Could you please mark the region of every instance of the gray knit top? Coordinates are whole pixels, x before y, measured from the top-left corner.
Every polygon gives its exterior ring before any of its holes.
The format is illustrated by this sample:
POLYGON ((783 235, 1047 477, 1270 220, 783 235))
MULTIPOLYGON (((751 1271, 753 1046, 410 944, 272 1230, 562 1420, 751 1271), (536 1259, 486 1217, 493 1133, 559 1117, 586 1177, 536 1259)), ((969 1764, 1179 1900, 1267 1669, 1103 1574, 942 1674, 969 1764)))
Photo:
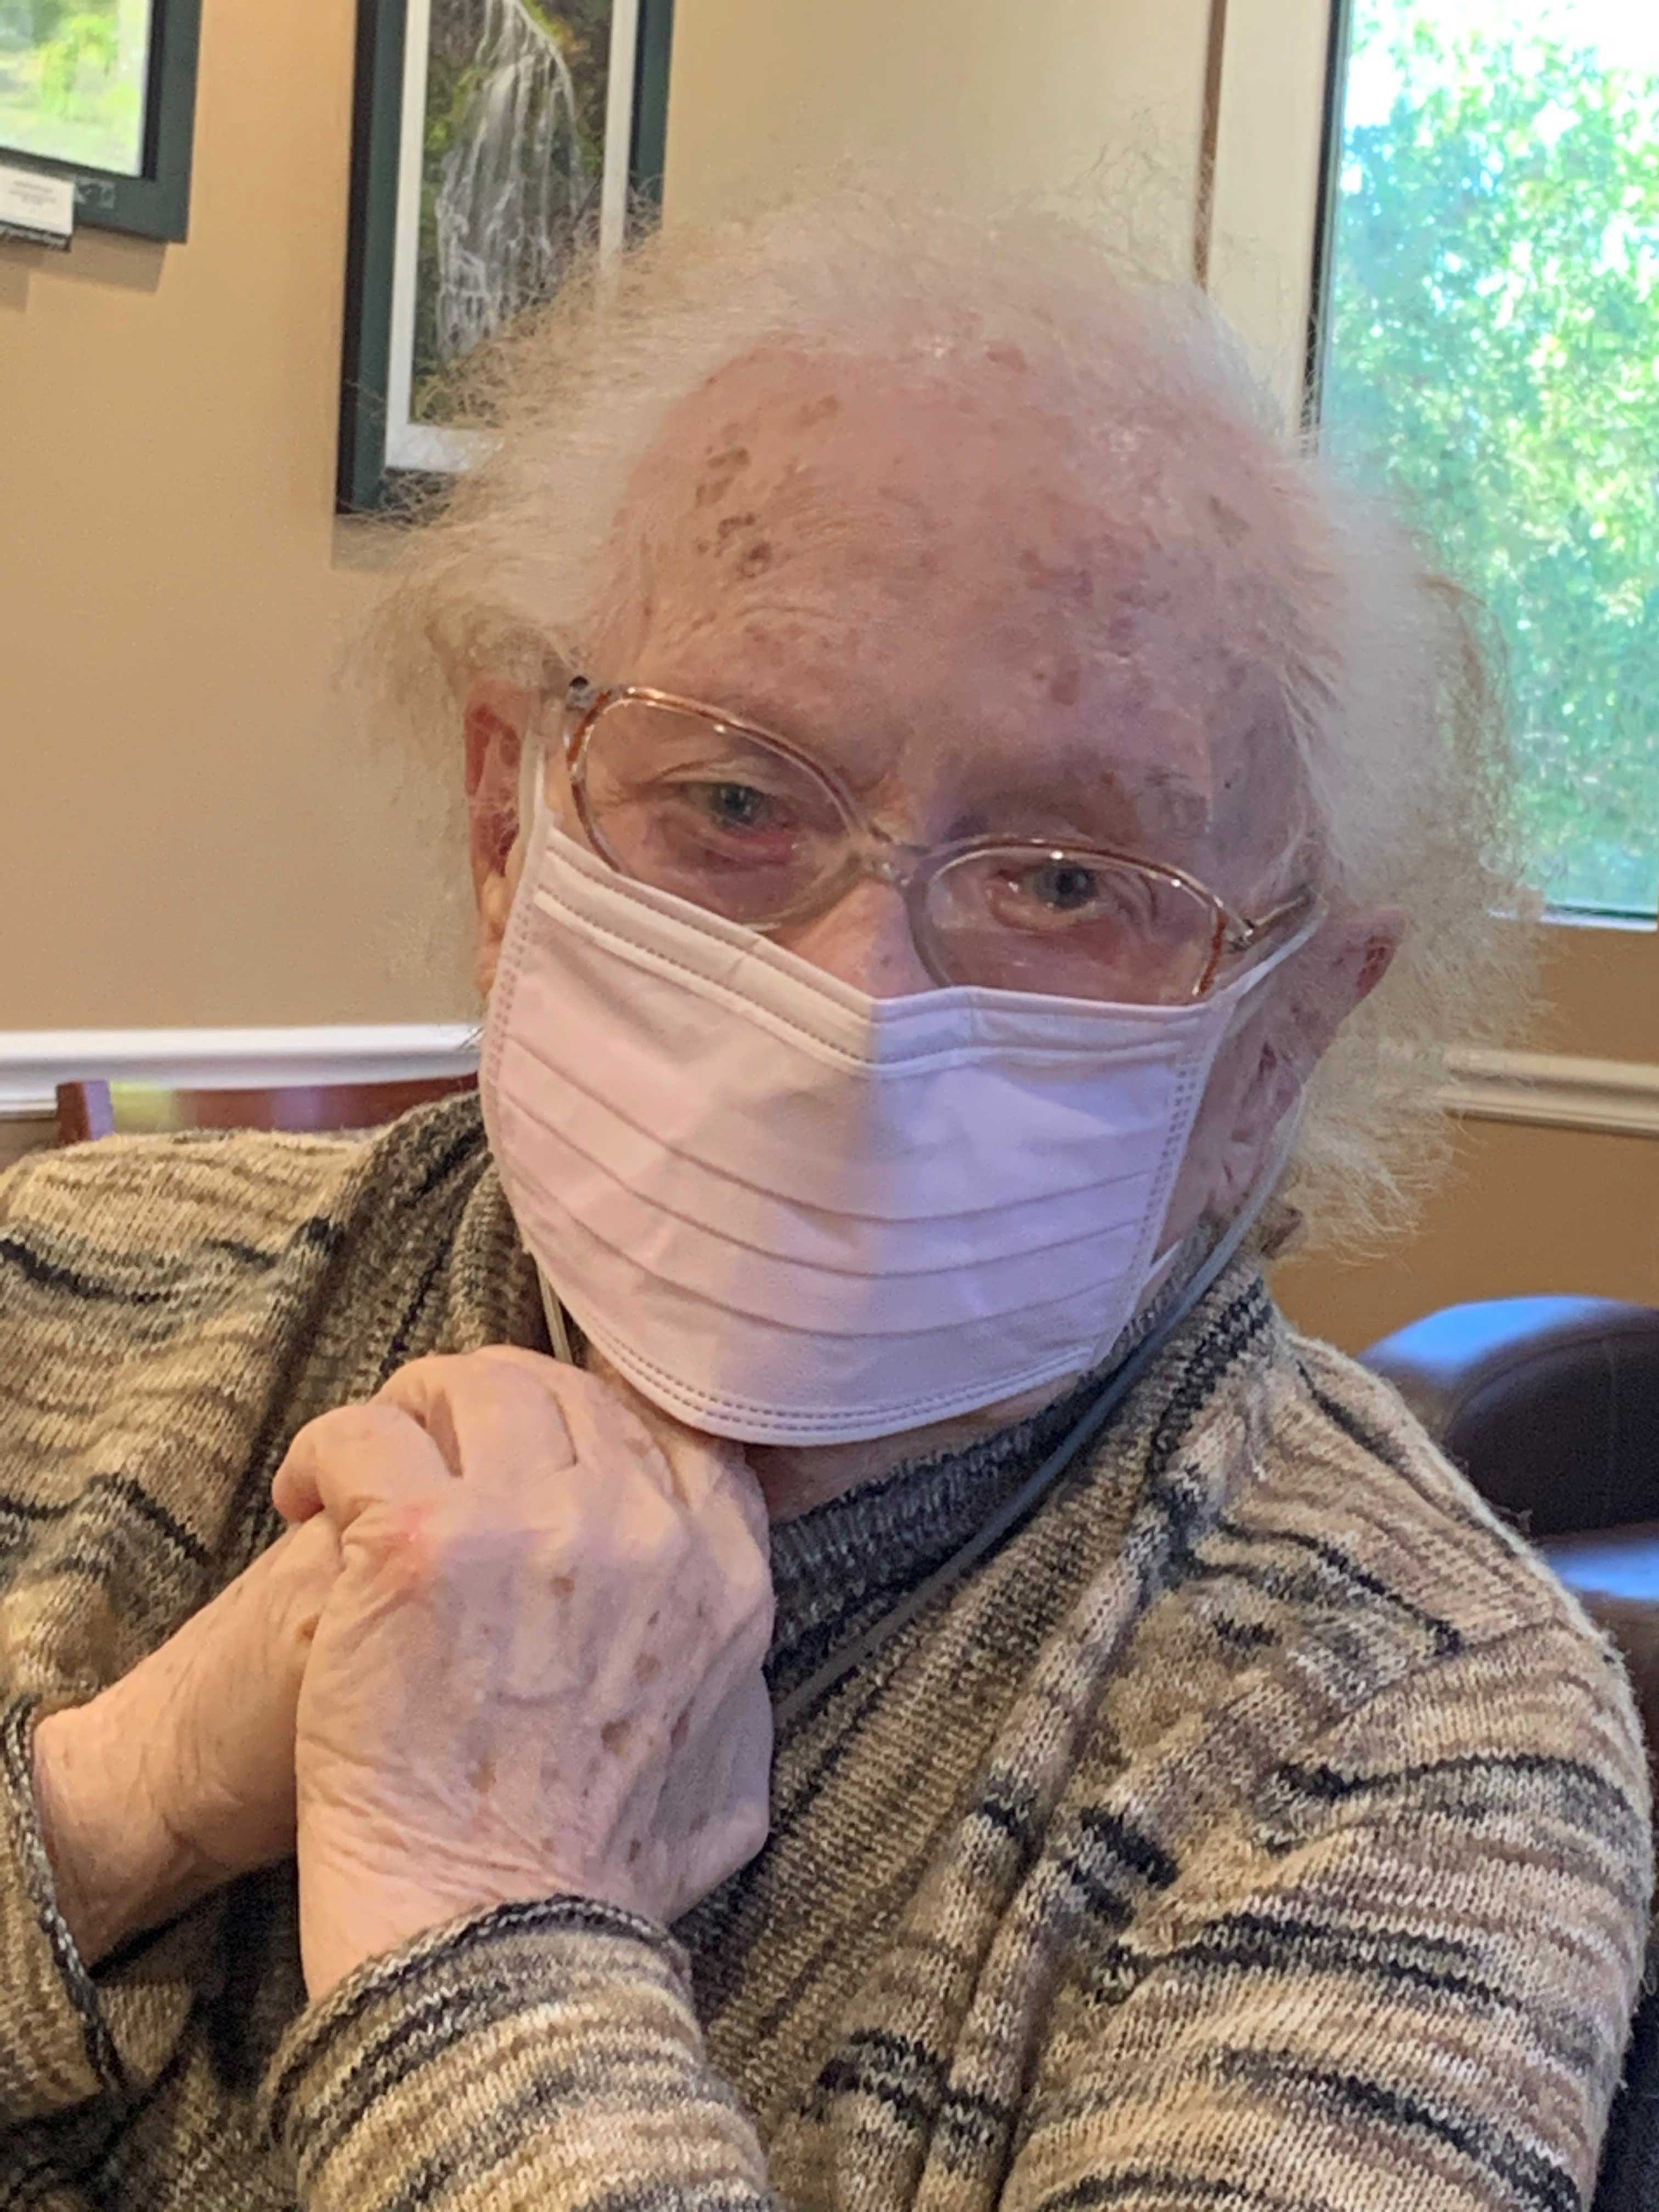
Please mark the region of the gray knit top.
MULTIPOLYGON (((274 1539, 269 1481, 296 1428, 424 1352, 543 1341, 536 1292, 470 1099, 419 1111, 370 1141, 222 1136, 110 1141, 27 1162, 0 1185, 0 2205, 155 2211, 753 2212, 778 2202, 823 2212, 1573 2212, 1589 2192, 1634 1996, 1651 1876, 1644 1762, 1620 1669, 1566 1595, 1437 1455, 1383 1385, 1286 1328, 1253 1271, 1235 1267, 1172 1337, 1074 1474, 983 1563, 799 1716, 776 1747, 771 1837, 760 1855, 671 1930, 572 1896, 496 1910, 429 1932, 307 2006, 298 1964, 292 1867, 244 1880, 88 1971, 57 1911, 27 1789, 32 1721, 125 1672, 274 1539)), ((778 1626, 769 1673, 780 1695, 912 1589, 1028 1473, 1074 1408, 1064 1405, 967 1450, 900 1469, 774 1532, 778 1626)))

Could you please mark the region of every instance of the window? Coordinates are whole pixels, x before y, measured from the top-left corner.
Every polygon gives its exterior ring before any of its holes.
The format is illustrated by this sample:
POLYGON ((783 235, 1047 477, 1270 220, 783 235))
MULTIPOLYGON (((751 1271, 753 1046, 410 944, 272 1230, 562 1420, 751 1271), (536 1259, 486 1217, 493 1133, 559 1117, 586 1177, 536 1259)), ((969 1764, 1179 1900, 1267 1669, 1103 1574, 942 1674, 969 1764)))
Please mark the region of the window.
POLYGON ((1522 802, 1537 878, 1559 910, 1651 921, 1659 907, 1659 8, 1634 0, 1353 0, 1337 52, 1317 387, 1322 435, 1337 453, 1388 481, 1492 615, 1506 649, 1522 768, 1522 802))

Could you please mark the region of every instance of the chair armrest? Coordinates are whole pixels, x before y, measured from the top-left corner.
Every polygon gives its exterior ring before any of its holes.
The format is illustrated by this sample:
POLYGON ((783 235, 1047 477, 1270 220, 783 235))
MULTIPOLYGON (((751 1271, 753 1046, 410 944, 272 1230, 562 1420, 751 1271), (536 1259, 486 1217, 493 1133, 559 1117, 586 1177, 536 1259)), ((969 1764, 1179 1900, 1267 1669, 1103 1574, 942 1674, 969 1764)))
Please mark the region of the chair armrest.
POLYGON ((1397 1388, 1430 1432, 1488 1499, 1519 1522, 1535 1539, 1659 1518, 1659 1310, 1598 1298, 1539 1296, 1444 1308, 1383 1339, 1362 1355, 1364 1363, 1397 1388))

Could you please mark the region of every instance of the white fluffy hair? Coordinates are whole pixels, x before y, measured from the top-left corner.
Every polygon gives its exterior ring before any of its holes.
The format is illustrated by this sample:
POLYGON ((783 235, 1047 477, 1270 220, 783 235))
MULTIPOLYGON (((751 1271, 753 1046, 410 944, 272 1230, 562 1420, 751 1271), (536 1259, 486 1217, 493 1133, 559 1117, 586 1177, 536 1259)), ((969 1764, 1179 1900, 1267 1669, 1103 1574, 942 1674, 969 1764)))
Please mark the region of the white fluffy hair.
POLYGON ((375 662, 404 707, 453 735, 457 702, 483 675, 543 690, 563 682, 607 568, 628 482, 668 413, 723 368, 763 349, 910 362, 927 375, 1015 351, 1088 449, 1155 448, 1167 458, 1162 477, 1221 513, 1258 492, 1239 614, 1258 665, 1270 674, 1297 758, 1304 823, 1285 823, 1286 846, 1311 842, 1326 897, 1337 910, 1404 909, 1408 933, 1385 983, 1346 1025, 1310 1085, 1291 1193, 1320 1241, 1364 1239, 1399 1224, 1444 1147, 1431 1097, 1447 1043, 1495 1041, 1518 1005, 1524 931, 1498 918, 1516 903, 1509 803, 1512 775, 1479 612, 1382 502, 1343 483, 1310 444, 1285 429, 1236 341, 1190 284, 1152 280, 1109 241, 1102 218, 1023 205, 991 213, 846 191, 705 231, 672 227, 616 263, 590 265, 546 312, 489 351, 472 400, 492 427, 486 458, 412 533, 376 631, 375 662))

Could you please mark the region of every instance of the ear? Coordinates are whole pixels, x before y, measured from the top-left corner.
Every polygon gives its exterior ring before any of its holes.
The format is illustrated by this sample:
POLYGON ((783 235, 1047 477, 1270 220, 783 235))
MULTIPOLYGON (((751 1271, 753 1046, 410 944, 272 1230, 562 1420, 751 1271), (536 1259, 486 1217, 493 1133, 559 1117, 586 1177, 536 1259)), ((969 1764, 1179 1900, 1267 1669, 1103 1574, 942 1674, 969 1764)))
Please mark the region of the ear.
POLYGON ((1224 1207, 1243 1202, 1284 1115, 1291 1110, 1344 1022, 1384 979, 1405 933, 1405 916, 1395 908, 1330 923, 1287 968, 1282 991, 1273 994, 1261 1008, 1253 1064, 1238 1103, 1225 1154, 1221 1193, 1224 1207))
POLYGON ((478 923, 476 972, 481 993, 487 997, 492 984, 518 876, 519 771, 524 742, 535 702, 532 694, 495 678, 483 678, 476 683, 467 697, 464 715, 465 787, 469 809, 470 857, 478 923))
POLYGON ((1224 1220, 1243 1203, 1261 1169, 1275 1132, 1296 1103, 1346 1017, 1382 981, 1405 933, 1405 918, 1399 909, 1387 908, 1332 921, 1263 988, 1241 1027, 1223 1048, 1209 1082, 1170 1212, 1171 1233, 1179 1233, 1207 1211, 1224 1220))

